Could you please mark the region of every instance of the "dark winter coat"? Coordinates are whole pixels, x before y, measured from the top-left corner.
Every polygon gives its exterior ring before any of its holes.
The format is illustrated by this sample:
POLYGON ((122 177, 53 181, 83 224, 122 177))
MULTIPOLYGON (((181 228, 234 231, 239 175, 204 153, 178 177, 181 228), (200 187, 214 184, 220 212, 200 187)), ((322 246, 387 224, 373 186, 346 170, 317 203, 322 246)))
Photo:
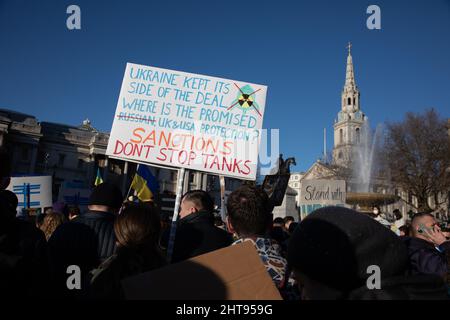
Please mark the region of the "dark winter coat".
POLYGON ((214 225, 214 218, 213 214, 205 211, 199 211, 199 212, 191 214, 179 220, 178 222, 175 239, 174 249, 172 257, 172 262, 176 262, 184 260, 228 246, 232 244, 232 238, 230 234, 214 225))
POLYGON ((89 290, 89 298, 98 299, 124 299, 123 289, 122 291, 121 281, 126 278, 162 267, 166 264, 165 259, 157 249, 153 248, 121 248, 119 247, 116 254, 113 255, 101 264, 97 269, 93 270, 92 275, 91 286, 89 290))
POLYGON ((113 227, 116 216, 111 213, 95 211, 88 211, 70 222, 60 225, 48 240, 48 251, 49 261, 52 277, 52 290, 57 298, 84 299, 88 293, 87 290, 90 279, 89 272, 95 268, 114 253, 116 240, 113 227), (79 266, 81 273, 81 290, 68 290, 66 282, 68 277, 67 268, 74 265, 79 266))
POLYGON ((450 251, 450 241, 445 242, 441 246, 437 248, 431 243, 425 240, 418 238, 413 238, 405 237, 403 239, 408 248, 408 251, 410 263, 410 270, 412 274, 433 274, 445 278, 448 272, 448 266, 447 255, 450 251))
POLYGON ((4 296, 9 299, 18 298, 33 298, 45 296, 48 283, 48 267, 46 253, 46 240, 42 231, 38 229, 32 224, 15 218, 7 219, 3 216, 0 220, 0 296, 4 296))
POLYGON ((114 232, 114 227, 115 215, 111 213, 106 212, 94 211, 89 211, 72 220, 75 223, 79 223, 83 224, 87 226, 93 231, 97 238, 97 251, 99 260, 103 261, 109 257, 113 254, 116 246, 116 240, 114 232))

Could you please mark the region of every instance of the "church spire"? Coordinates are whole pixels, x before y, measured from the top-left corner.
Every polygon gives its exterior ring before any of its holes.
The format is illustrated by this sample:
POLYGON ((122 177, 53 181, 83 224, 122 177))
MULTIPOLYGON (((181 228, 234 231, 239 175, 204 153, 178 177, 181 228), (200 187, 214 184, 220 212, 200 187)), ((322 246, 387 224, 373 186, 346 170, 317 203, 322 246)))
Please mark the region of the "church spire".
POLYGON ((355 82, 354 69, 351 51, 352 44, 349 42, 347 47, 348 51, 346 71, 346 78, 344 87, 342 93, 342 106, 341 110, 344 112, 355 112, 360 109, 359 102, 359 91, 357 87, 355 82))
POLYGON ((364 133, 365 128, 364 123, 368 122, 367 118, 360 108, 360 94, 355 82, 354 69, 351 50, 352 46, 349 41, 347 48, 348 52, 346 70, 346 77, 345 84, 342 91, 341 104, 341 111, 340 111, 334 125, 334 137, 333 160, 334 163, 340 166, 348 167, 355 155, 355 150, 359 150, 359 146, 361 142, 361 138, 364 133))
POLYGON ((348 48, 347 66, 346 70, 346 74, 345 89, 356 89, 356 85, 354 75, 353 60, 352 62, 351 49, 352 45, 349 41, 347 48, 348 48))

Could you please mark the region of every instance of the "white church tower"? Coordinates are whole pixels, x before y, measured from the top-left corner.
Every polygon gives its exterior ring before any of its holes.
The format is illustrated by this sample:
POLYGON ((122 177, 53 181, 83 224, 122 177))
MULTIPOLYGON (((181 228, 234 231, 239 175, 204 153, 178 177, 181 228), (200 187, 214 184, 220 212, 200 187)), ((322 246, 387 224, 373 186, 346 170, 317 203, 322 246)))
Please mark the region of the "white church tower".
POLYGON ((347 167, 351 161, 353 150, 360 142, 364 125, 368 119, 360 109, 360 93, 355 83, 354 70, 351 52, 351 42, 348 45, 348 52, 345 84, 342 92, 341 103, 341 110, 338 115, 334 125, 334 137, 333 160, 334 164, 347 167))

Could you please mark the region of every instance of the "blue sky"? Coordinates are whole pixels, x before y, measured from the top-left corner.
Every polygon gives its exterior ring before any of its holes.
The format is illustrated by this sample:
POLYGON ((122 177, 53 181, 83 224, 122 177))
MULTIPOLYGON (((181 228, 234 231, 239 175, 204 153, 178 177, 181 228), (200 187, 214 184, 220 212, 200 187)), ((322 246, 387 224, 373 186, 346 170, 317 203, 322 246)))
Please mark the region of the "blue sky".
POLYGON ((275 1, 180 1, 92 1, 74 0, 0 1, 0 107, 35 115, 39 120, 78 125, 87 117, 99 130, 110 131, 126 61, 130 62, 262 84, 269 86, 264 123, 264 128, 280 128, 281 152, 286 156, 295 156, 297 160, 296 170, 306 170, 321 154, 323 147, 323 128, 327 127, 329 147, 332 141, 332 125, 340 106, 340 94, 345 80, 346 44, 351 41, 356 78, 361 94, 361 106, 373 126, 379 122, 401 120, 407 111, 420 112, 434 106, 442 116, 450 117, 450 0, 408 1, 404 0, 374 1, 355 0, 275 1), (69 31, 66 27, 66 9, 71 3, 81 7, 81 30, 69 31), (366 25, 366 8, 375 3, 381 8, 381 30, 367 30, 366 25))

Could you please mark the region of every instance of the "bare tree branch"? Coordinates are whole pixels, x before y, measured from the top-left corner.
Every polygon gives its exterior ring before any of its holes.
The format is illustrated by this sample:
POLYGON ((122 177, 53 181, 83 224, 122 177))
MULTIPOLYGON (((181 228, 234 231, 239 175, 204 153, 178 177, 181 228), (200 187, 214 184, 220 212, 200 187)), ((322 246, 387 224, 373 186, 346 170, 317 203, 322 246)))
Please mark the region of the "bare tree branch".
MULTIPOLYGON (((388 124, 386 136, 381 152, 385 167, 389 170, 392 181, 397 185, 406 190, 418 200, 418 210, 431 211, 428 199, 434 197, 435 208, 447 201, 447 196, 439 198, 433 195, 441 193, 446 194, 450 188, 450 142, 447 130, 447 122, 438 116, 434 109, 430 109, 423 114, 408 113, 402 122, 388 124)), ((410 201, 405 200, 406 203, 415 207, 410 201)))

